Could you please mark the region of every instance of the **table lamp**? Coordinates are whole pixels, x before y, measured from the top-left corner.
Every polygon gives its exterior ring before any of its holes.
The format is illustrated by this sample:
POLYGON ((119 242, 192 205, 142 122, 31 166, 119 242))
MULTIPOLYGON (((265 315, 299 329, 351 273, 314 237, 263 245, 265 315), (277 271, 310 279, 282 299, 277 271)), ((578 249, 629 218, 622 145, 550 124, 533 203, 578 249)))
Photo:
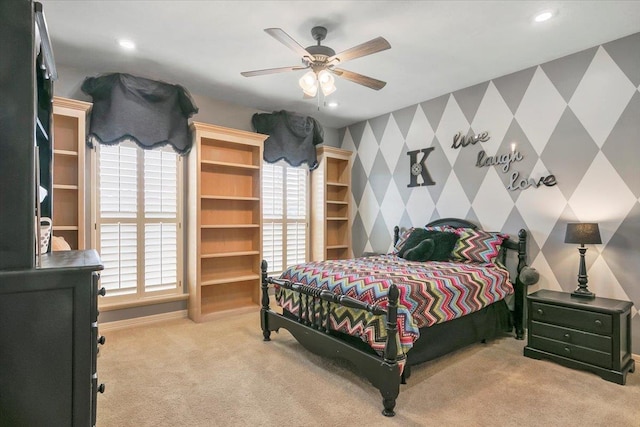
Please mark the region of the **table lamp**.
POLYGON ((601 240, 598 223, 568 223, 564 243, 576 243, 580 244, 579 250, 580 256, 578 279, 579 286, 571 295, 584 298, 595 298, 595 294, 588 289, 587 284, 588 281, 586 272, 585 255, 586 251, 585 244, 600 244, 601 240))

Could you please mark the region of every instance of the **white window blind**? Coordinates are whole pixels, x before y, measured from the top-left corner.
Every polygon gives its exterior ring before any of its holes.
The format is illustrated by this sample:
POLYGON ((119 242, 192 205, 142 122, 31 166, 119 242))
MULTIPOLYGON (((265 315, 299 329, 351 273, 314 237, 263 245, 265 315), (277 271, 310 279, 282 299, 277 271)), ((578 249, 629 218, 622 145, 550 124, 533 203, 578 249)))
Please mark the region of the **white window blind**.
POLYGON ((181 293, 181 250, 182 246, 180 228, 181 215, 180 188, 182 182, 179 157, 169 148, 143 150, 131 143, 122 143, 114 146, 104 145, 97 146, 96 161, 96 177, 98 190, 96 216, 96 245, 105 267, 100 280, 110 296, 127 299, 138 299, 161 293, 181 293))
POLYGON ((308 212, 308 171, 303 168, 295 168, 278 164, 263 163, 262 182, 263 214, 263 257, 268 263, 269 273, 273 274, 282 271, 288 266, 307 261, 308 244, 307 232, 308 212))

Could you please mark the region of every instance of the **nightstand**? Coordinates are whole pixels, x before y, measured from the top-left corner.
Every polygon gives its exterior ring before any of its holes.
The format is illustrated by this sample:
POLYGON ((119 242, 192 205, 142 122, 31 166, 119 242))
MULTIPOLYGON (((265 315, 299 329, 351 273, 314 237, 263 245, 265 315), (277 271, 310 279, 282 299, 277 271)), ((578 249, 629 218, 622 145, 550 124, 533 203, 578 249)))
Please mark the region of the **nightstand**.
POLYGON ((546 290, 540 290, 527 296, 528 320, 528 342, 524 350, 525 356, 537 359, 548 359, 570 368, 587 370, 596 373, 606 380, 624 385, 627 373, 635 371, 635 362, 631 356, 631 302, 598 297, 591 299, 575 297, 569 293, 546 290))

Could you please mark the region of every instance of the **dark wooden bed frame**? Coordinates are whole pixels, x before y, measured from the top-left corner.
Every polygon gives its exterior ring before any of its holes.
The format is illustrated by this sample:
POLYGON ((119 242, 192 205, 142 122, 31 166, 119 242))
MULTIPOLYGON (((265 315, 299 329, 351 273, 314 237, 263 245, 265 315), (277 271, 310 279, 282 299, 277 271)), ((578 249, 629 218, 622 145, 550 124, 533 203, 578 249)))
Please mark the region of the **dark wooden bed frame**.
MULTIPOLYGON (((271 331, 277 332, 280 328, 287 329, 299 343, 309 350, 321 356, 345 359, 356 365, 362 373, 381 393, 383 400, 383 416, 395 416, 394 410, 401 383, 405 383, 410 373, 408 363, 403 373, 396 357, 398 350, 396 342, 397 331, 397 315, 399 291, 394 283, 389 287, 388 300, 388 307, 384 309, 374 305, 367 304, 350 297, 336 294, 299 283, 273 278, 267 276, 267 262, 263 260, 261 264, 262 279, 261 324, 264 340, 270 341, 271 331), (365 310, 374 315, 385 316, 387 338, 383 357, 344 340, 329 330, 329 315, 333 305, 341 305, 346 307, 365 310), (299 293, 300 299, 300 308, 297 316, 281 314, 270 309, 269 284, 277 285, 299 293)), ((518 241, 506 240, 502 244, 499 258, 504 265, 508 263, 507 250, 517 251, 516 279, 513 283, 515 294, 513 317, 516 339, 523 339, 524 331, 524 301, 526 294, 526 287, 519 279, 519 273, 526 265, 526 242, 527 232, 522 228, 518 234, 518 241)), ((462 219, 446 218, 431 222, 426 226, 442 226, 447 225, 455 227, 478 228, 475 224, 462 219)), ((399 240, 399 226, 394 228, 394 244, 399 240)), ((461 347, 456 345, 451 351, 461 347)))

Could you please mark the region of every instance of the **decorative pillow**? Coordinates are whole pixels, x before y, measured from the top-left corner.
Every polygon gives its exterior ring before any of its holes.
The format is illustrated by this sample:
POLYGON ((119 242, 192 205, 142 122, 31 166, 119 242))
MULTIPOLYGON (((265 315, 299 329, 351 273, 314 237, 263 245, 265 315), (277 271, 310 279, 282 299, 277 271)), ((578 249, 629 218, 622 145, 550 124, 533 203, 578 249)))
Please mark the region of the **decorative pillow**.
POLYGON ((413 249, 426 239, 433 240, 434 248, 428 259, 423 259, 423 261, 433 260, 434 261, 446 261, 450 260, 452 251, 458 239, 457 234, 449 232, 437 231, 428 231, 424 229, 416 228, 406 240, 397 256, 404 258, 407 258, 407 253, 413 249))
POLYGON ((402 234, 396 243, 392 252, 393 255, 398 255, 406 242, 406 241, 411 234, 411 232, 416 228, 412 227, 411 227, 402 234))
POLYGON ((430 232, 422 228, 411 228, 409 234, 403 242, 398 251, 397 255, 403 258, 406 251, 415 247, 421 242, 428 237, 430 232))
POLYGON ((446 225, 442 226, 428 226, 428 225, 423 228, 427 230, 428 231, 442 231, 451 232, 455 231, 455 228, 446 225))
POLYGON ((504 234, 471 229, 462 229, 457 242, 452 251, 452 259, 458 261, 468 261, 486 263, 492 263, 499 253, 501 245, 504 239, 508 237, 504 234))
POLYGON ((416 246, 408 250, 404 254, 404 259, 411 261, 418 261, 422 262, 430 260, 435 248, 435 244, 433 239, 428 238, 423 240, 416 246))
MULTIPOLYGON (((407 240, 413 231, 420 228, 411 227, 402 234, 399 238, 393 249, 392 254, 400 256, 400 253, 407 240)), ((431 232, 435 231, 440 232, 458 233, 463 229, 456 229, 452 227, 448 226, 425 226, 420 230, 425 230, 431 232)))
POLYGON ((447 261, 451 259, 452 255, 452 251, 456 244, 459 238, 457 234, 449 231, 444 231, 440 232, 436 231, 431 231, 428 237, 434 241, 434 250, 429 260, 438 261, 447 261))

